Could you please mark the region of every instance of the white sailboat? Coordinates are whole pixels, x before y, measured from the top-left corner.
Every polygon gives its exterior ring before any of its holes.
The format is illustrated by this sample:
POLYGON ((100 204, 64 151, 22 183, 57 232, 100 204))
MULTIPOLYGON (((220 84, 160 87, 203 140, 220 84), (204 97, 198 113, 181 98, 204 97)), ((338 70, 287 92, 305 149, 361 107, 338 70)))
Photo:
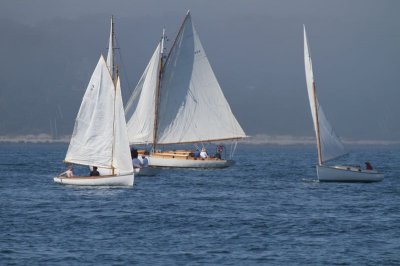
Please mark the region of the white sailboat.
POLYGON ((115 70, 113 55, 114 42, 113 19, 111 23, 110 43, 107 61, 101 56, 89 82, 78 113, 70 143, 65 159, 66 164, 67 163, 89 166, 90 167, 95 166, 99 168, 100 176, 58 176, 54 177, 54 182, 63 184, 76 185, 102 185, 133 186, 134 180, 133 170, 130 153, 129 144, 119 78, 115 70))
POLYGON ((127 104, 126 111, 129 140, 131 144, 152 144, 152 150, 149 156, 149 165, 153 166, 174 167, 187 167, 220 168, 230 166, 234 161, 219 158, 219 156, 202 159, 193 156, 193 150, 179 150, 161 151, 156 148, 161 145, 219 142, 230 140, 235 140, 247 137, 233 114, 216 78, 202 46, 198 35, 192 23, 190 12, 188 12, 175 39, 168 55, 164 57, 164 33, 133 93, 127 104))
POLYGON ((322 108, 317 99, 315 83, 313 73, 311 56, 310 56, 305 26, 304 27, 304 55, 306 80, 310 106, 313 120, 314 127, 316 134, 318 157, 317 173, 319 181, 350 182, 374 182, 383 180, 384 175, 375 170, 371 169, 364 169, 354 166, 332 165, 326 165, 327 162, 346 154, 343 144, 337 136, 327 119, 322 108))

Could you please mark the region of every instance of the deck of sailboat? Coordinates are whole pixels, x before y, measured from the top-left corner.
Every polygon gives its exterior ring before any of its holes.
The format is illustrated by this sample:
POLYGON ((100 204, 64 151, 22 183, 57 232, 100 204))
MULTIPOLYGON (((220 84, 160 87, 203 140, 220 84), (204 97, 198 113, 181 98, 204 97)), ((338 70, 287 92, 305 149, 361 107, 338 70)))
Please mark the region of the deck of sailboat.
MULTIPOLYGON (((213 161, 226 161, 226 160, 215 157, 199 158, 201 157, 194 157, 194 152, 196 151, 190 150, 172 150, 168 151, 159 151, 151 153, 150 156, 154 158, 154 157, 165 158, 173 159, 190 160, 194 160, 213 161)), ((138 151, 139 155, 145 155, 145 154, 144 150, 140 150, 138 151)))

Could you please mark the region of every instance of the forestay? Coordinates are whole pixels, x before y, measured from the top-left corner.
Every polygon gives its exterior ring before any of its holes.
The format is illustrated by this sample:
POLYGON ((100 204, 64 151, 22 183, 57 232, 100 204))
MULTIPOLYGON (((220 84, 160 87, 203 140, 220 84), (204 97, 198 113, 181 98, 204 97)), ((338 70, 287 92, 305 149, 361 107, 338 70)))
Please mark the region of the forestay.
POLYGON ((334 131, 333 128, 328 121, 320 104, 315 94, 315 83, 313 75, 312 62, 309 50, 305 27, 304 28, 304 50, 305 70, 307 86, 308 93, 313 122, 317 138, 319 137, 321 147, 321 155, 322 163, 327 161, 338 157, 346 153, 344 147, 342 143, 334 131), (318 125, 319 127, 319 136, 318 135, 318 125), (316 111, 318 112, 316 115, 316 111))

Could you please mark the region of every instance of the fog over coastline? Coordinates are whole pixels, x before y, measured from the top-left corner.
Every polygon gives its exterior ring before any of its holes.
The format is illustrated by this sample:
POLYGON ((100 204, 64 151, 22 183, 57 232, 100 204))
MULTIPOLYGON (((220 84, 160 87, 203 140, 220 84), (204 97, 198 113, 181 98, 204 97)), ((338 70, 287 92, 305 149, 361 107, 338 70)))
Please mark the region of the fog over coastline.
POLYGON ((0 134, 2 142, 17 139, 34 143, 38 139, 47 142, 69 139, 84 91, 100 54, 106 54, 110 16, 114 14, 116 21, 116 33, 122 59, 118 55, 121 71, 123 97, 126 101, 147 64, 164 27, 170 40, 173 40, 186 11, 190 9, 204 49, 233 112, 246 133, 251 137, 240 142, 244 143, 313 143, 313 130, 304 74, 302 25, 306 24, 313 63, 319 101, 336 132, 344 141, 363 143, 397 143, 400 139, 400 103, 400 76, 398 72, 400 68, 400 1, 352 0, 323 1, 315 0, 284 0, 280 1, 242 0, 199 1, 189 0, 108 1, 104 0, 68 1, 39 0, 33 1, 3 0, 0 5, 0 59, 0 134))

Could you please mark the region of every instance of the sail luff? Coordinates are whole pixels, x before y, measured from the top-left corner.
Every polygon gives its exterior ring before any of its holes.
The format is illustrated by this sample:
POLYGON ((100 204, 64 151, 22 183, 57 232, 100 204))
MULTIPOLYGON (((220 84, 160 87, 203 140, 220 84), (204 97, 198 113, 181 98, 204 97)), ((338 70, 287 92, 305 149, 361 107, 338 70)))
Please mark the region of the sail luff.
POLYGON ((305 69, 307 88, 309 99, 310 106, 317 142, 318 157, 318 161, 319 165, 338 157, 346 153, 343 144, 337 136, 329 122, 326 117, 322 107, 319 103, 316 93, 315 80, 314 82, 312 63, 306 33, 305 26, 303 26, 304 34, 304 55, 305 69))
POLYGON ((310 53, 307 37, 305 25, 303 25, 304 39, 304 56, 305 62, 306 74, 307 76, 307 67, 308 69, 309 81, 312 82, 312 92, 313 96, 312 96, 314 101, 309 103, 313 106, 310 108, 314 109, 315 118, 315 120, 313 116, 315 130, 316 134, 317 145, 318 161, 319 165, 322 165, 323 161, 322 160, 321 148, 320 129, 319 124, 317 100, 316 89, 315 81, 313 75, 312 63, 310 53))

